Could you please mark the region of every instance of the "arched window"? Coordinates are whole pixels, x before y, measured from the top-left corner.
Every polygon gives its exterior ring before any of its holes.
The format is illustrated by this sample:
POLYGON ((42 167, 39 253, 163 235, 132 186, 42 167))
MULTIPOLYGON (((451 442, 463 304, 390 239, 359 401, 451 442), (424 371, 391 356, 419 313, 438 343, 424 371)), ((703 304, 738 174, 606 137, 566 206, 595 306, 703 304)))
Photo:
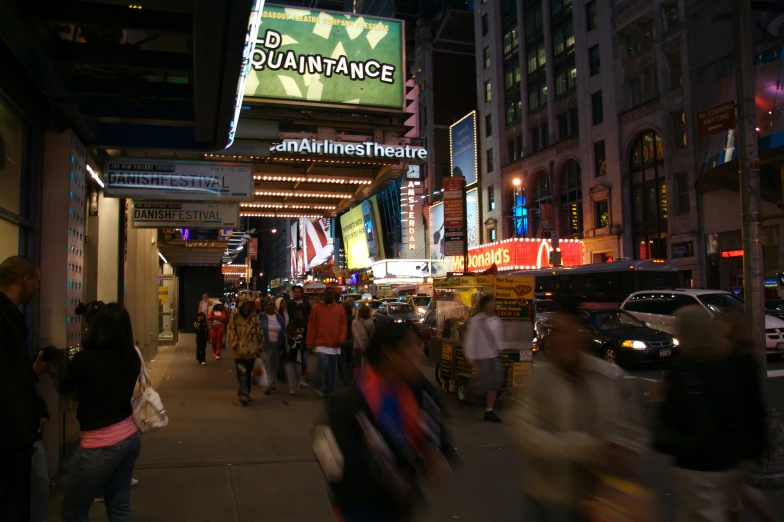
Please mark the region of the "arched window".
POLYGON ((652 258, 667 259, 668 209, 666 175, 664 164, 664 147, 661 139, 654 131, 646 131, 635 140, 630 151, 630 179, 632 226, 634 256, 641 259, 652 258))
POLYGON ((545 171, 541 171, 536 175, 530 200, 530 214, 531 218, 530 237, 549 237, 551 229, 553 225, 552 214, 552 205, 553 201, 551 189, 549 181, 549 174, 545 171))
POLYGON ((571 159, 562 170, 561 175, 561 194, 560 198, 561 208, 561 217, 560 232, 562 237, 569 238, 579 238, 583 233, 582 204, 581 171, 579 163, 571 159))

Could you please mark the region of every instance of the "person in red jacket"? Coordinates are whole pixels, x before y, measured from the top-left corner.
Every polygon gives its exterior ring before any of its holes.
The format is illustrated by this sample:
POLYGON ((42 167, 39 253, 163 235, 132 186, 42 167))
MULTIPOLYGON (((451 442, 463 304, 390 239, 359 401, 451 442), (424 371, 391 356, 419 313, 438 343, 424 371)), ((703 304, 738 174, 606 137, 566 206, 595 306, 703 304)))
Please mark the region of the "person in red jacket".
POLYGON ((228 317, 223 305, 218 303, 214 305, 209 317, 210 329, 210 336, 212 348, 216 359, 219 360, 220 358, 225 330, 225 326, 228 320, 228 317))
POLYGON ((313 306, 309 318, 307 332, 307 346, 315 351, 319 360, 316 378, 314 385, 314 391, 317 395, 329 397, 333 395, 337 368, 337 362, 341 352, 340 345, 345 342, 347 331, 347 325, 346 314, 341 306, 334 302, 334 292, 333 288, 327 288, 324 292, 321 302, 313 306))

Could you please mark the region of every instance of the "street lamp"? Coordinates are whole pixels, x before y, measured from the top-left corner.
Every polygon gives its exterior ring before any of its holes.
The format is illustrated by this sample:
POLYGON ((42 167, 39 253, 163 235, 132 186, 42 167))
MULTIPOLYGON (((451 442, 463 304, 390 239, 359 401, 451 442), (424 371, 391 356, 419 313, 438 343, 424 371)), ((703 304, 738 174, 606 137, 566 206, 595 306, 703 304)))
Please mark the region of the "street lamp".
POLYGON ((515 187, 519 187, 521 184, 521 179, 519 178, 514 178, 512 181, 512 183, 515 187))
POLYGON ((276 234, 277 230, 276 228, 273 228, 269 231, 273 234, 276 234))

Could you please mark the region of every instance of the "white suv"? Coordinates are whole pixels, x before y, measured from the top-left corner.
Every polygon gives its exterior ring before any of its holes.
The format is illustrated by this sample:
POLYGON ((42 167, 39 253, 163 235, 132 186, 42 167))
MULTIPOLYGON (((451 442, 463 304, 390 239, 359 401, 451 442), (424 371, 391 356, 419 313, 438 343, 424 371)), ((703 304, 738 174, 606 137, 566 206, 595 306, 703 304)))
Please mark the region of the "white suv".
MULTIPOLYGON (((718 290, 688 289, 676 289, 672 290, 654 290, 640 291, 633 293, 621 304, 621 308, 648 324, 651 328, 675 335, 676 323, 675 313, 678 309, 691 305, 698 305, 710 312, 716 313, 725 308, 735 308, 740 310, 744 308, 743 301, 729 292, 718 290)), ((784 320, 766 314, 765 318, 766 338, 766 352, 771 355, 784 354, 784 320)))

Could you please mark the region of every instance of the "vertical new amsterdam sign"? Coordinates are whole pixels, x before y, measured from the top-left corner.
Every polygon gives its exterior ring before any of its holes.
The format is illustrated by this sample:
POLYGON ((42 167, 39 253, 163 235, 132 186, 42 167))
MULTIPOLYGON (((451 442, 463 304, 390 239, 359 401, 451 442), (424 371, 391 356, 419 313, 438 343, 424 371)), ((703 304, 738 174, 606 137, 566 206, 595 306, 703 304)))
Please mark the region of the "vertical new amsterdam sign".
POLYGON ((465 196, 465 178, 461 176, 444 177, 444 224, 445 246, 444 254, 447 256, 464 256, 466 249, 465 196))

